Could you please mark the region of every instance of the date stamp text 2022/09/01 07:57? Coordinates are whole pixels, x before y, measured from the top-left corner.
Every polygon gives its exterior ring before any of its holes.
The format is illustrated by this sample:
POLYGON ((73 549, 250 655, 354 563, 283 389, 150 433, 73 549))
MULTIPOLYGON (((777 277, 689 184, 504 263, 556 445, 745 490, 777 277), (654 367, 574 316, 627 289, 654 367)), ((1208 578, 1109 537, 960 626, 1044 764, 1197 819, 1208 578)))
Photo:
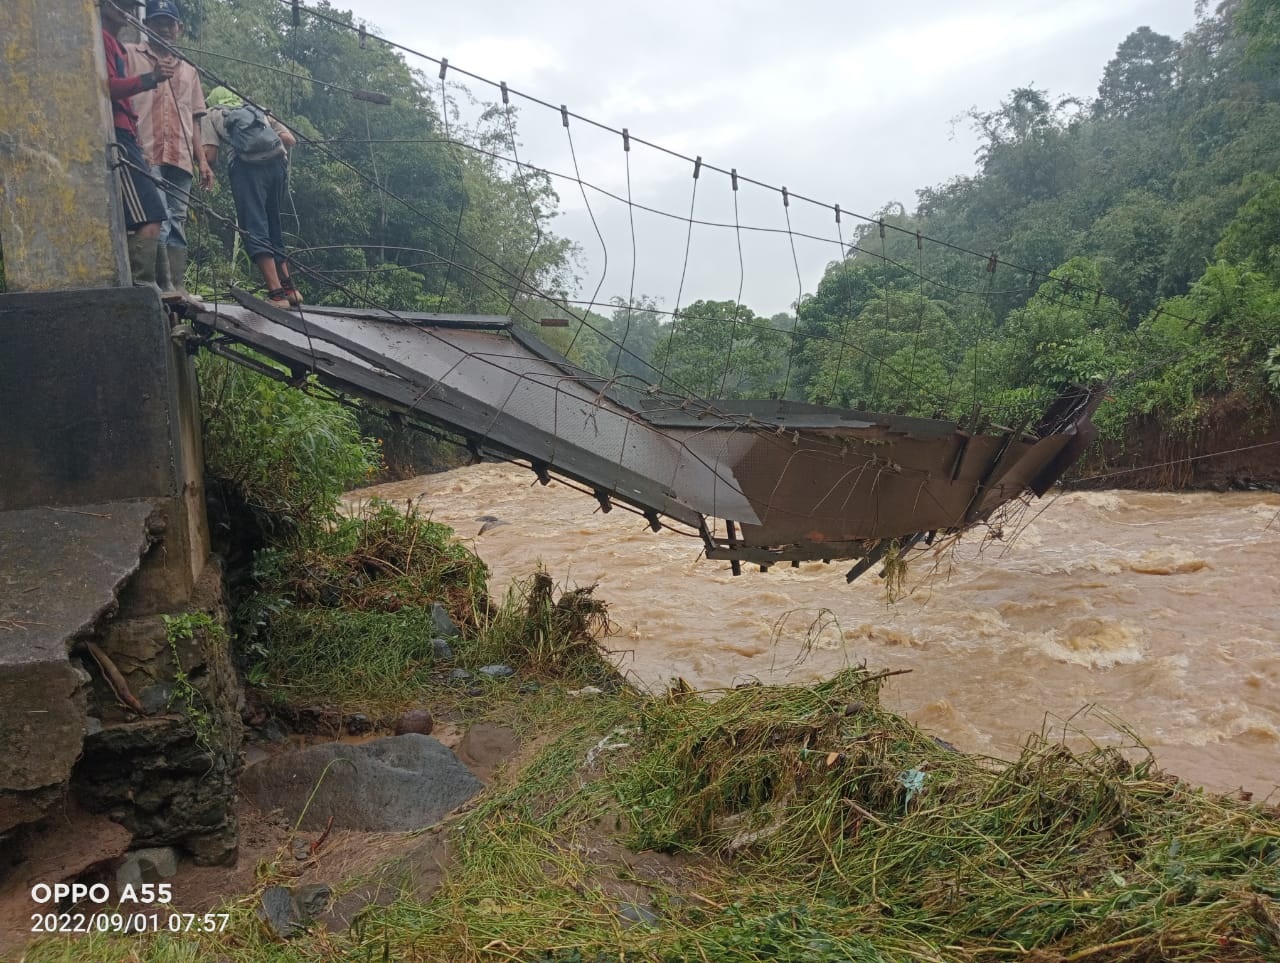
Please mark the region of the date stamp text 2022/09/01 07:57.
POLYGON ((168 905, 171 899, 170 885, 166 883, 141 883, 125 885, 114 900, 107 884, 35 883, 30 894, 33 902, 39 909, 30 916, 31 932, 41 934, 107 932, 120 933, 165 932, 220 932, 227 927, 228 913, 189 913, 175 911, 168 905), (61 908, 69 905, 75 908, 69 910, 61 908))

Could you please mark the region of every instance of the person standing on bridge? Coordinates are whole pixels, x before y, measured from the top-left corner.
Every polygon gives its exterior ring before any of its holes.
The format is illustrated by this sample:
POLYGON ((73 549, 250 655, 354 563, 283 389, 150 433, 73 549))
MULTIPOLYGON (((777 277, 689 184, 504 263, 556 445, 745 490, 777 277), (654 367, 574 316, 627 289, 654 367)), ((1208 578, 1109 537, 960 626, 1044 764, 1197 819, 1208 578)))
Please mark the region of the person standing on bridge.
POLYGON ((130 73, 144 74, 153 71, 163 64, 174 70, 167 85, 134 98, 139 141, 154 176, 159 180, 167 214, 158 236, 157 279, 165 301, 182 301, 188 297, 183 284, 188 252, 185 229, 195 172, 198 168, 201 188, 207 190, 213 185, 213 170, 203 162, 198 124, 206 109, 199 73, 191 63, 180 58, 171 45, 177 43, 183 32, 182 15, 173 0, 146 0, 144 25, 150 36, 144 36, 141 43, 124 44, 130 73))
POLYGON ((239 230, 243 233, 249 255, 261 271, 267 290, 267 304, 286 309, 301 303, 301 298, 290 276, 285 251, 281 221, 281 204, 287 181, 287 150, 297 142, 287 127, 255 105, 248 104, 227 88, 219 86, 208 93, 208 112, 201 119, 203 147, 206 164, 211 169, 216 162, 221 145, 228 148, 228 174, 236 209, 239 230))
POLYGON ((115 35, 128 23, 129 9, 135 6, 130 0, 101 0, 102 36, 107 65, 109 94, 111 98, 115 141, 120 157, 120 181, 128 239, 129 260, 134 285, 155 285, 157 248, 161 226, 166 216, 164 201, 152 180, 148 165, 137 139, 137 116, 130 101, 134 95, 154 90, 173 76, 173 65, 160 63, 147 73, 130 75, 125 52, 115 35))

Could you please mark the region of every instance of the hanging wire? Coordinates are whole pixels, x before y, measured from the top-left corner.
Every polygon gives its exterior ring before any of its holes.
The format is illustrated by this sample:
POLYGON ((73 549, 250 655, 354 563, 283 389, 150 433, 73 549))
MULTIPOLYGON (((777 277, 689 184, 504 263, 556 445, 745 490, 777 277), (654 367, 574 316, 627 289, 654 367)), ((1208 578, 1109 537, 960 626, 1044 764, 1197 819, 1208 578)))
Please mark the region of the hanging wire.
MULTIPOLYGON (((631 200, 632 192, 632 180, 630 142, 629 134, 624 127, 622 141, 623 145, 626 182, 629 234, 631 246, 631 268, 628 295, 625 307, 625 325, 620 341, 621 348, 625 349, 632 325, 635 300, 635 282, 638 259, 638 254, 634 215, 635 207, 631 200)), ((613 368, 613 377, 617 377, 623 354, 620 349, 615 358, 613 368)))
MULTIPOLYGON (((738 327, 745 280, 745 264, 740 226, 739 193, 739 184, 736 170, 732 170, 730 175, 733 203, 736 250, 738 259, 738 287, 734 302, 733 315, 731 321, 729 343, 725 358, 725 366, 722 374, 718 397, 724 398, 727 379, 730 372, 738 327)), ((707 390, 710 392, 710 383, 707 390)))
POLYGON ((693 216, 695 210, 699 177, 701 169, 701 159, 699 155, 694 164, 691 191, 684 252, 679 283, 671 315, 670 329, 665 340, 666 350, 661 370, 659 384, 665 386, 673 347, 676 338, 683 292, 689 264, 694 221, 693 216))
MULTIPOLYGON (((397 42, 369 34, 371 38, 391 49, 395 49, 427 62, 445 66, 462 75, 496 90, 501 83, 447 63, 447 58, 438 58, 397 42)), ((572 118, 617 136, 622 136, 623 130, 566 110, 508 85, 509 95, 518 97, 546 109, 563 113, 566 122, 572 118)), ((704 162, 704 168, 727 175, 734 174, 740 182, 781 195, 783 188, 704 162)), ((318 19, 349 32, 358 33, 361 28, 311 7, 299 6, 302 11, 318 19)), ((694 159, 682 153, 631 134, 630 141, 688 163, 693 163, 694 159)), ((940 239, 925 235, 926 240, 954 252, 985 260, 989 255, 940 239)), ((834 210, 833 205, 793 191, 788 193, 791 200, 808 203, 830 211, 834 210)), ((879 224, 881 219, 854 213, 846 209, 846 213, 871 225, 879 224)), ((1034 269, 1009 262, 1003 262, 1009 268, 1030 275, 1034 269)), ((916 233, 892 224, 885 224, 888 230, 908 235, 916 233)), ((1201 324, 1200 320, 1171 315, 1177 319, 1193 324, 1201 324)), ((295 0, 276 0, 293 7, 295 0)))
MULTIPOLYGON (((794 310, 798 313, 804 297, 803 284, 795 243, 795 235, 792 229, 789 198, 787 190, 784 186, 781 191, 788 238, 797 284, 797 297, 794 310)), ((790 384, 791 371, 796 352, 798 340, 797 324, 791 332, 790 343, 783 383, 779 396, 782 400, 787 397, 790 384)))

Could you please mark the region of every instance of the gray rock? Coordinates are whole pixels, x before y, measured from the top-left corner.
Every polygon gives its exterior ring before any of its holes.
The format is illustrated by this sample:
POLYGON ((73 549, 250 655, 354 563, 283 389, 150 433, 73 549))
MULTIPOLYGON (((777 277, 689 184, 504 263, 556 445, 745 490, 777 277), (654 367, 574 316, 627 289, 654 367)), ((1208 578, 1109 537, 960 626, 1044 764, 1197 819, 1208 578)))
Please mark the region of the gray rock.
POLYGON ((467 681, 473 678, 473 674, 463 668, 456 668, 449 673, 449 679, 455 681, 467 681))
POLYGON ((326 884, 307 884, 295 890, 279 885, 270 886, 263 892, 258 917, 267 921, 278 936, 288 939, 304 929, 305 925, 328 908, 332 898, 332 889, 326 884))
POLYGON ((453 661, 455 656, 454 652, 448 641, 443 638, 432 638, 433 654, 436 659, 443 661, 453 661))
POLYGON ((276 885, 267 888, 263 893, 257 916, 261 919, 266 920, 277 935, 284 939, 290 938, 303 928, 293 901, 293 895, 287 887, 276 885))
POLYGON ((440 603, 432 603, 432 619, 436 630, 440 636, 446 639, 454 639, 460 636, 460 631, 449 615, 446 609, 440 603))
POLYGON ((477 670, 480 674, 493 678, 500 678, 512 676, 515 671, 511 666, 503 664, 494 664, 481 667, 477 670))
POLYGON ((354 736, 363 735, 371 731, 373 727, 373 723, 365 713, 356 713, 348 718, 345 725, 347 733, 354 736))
POLYGON ((284 741, 288 738, 286 730, 279 723, 272 719, 262 726, 260 730, 262 737, 268 741, 275 743, 284 741))
POLYGON ((262 811, 280 809, 291 824, 300 819, 301 829, 322 830, 332 815, 334 828, 382 832, 405 832, 430 826, 483 789, 483 784, 471 774, 450 750, 429 735, 405 734, 357 745, 329 743, 278 755, 246 770, 241 781, 242 792, 262 811))
POLYGON ((243 756, 244 766, 251 766, 270 758, 270 754, 259 746, 253 745, 249 745, 244 749, 243 756))
POLYGON ((173 695, 173 686, 162 683, 148 686, 140 691, 137 696, 146 714, 152 715, 162 712, 168 707, 173 695))
POLYGON ((155 847, 135 850, 126 854, 125 859, 116 872, 116 880, 118 891, 129 885, 136 887, 142 883, 155 883, 174 876, 177 871, 177 851, 170 847, 155 847))
POLYGON ((306 919, 314 918, 324 912, 328 907, 332 898, 332 890, 327 884, 309 884, 299 887, 293 894, 294 904, 300 916, 306 919))

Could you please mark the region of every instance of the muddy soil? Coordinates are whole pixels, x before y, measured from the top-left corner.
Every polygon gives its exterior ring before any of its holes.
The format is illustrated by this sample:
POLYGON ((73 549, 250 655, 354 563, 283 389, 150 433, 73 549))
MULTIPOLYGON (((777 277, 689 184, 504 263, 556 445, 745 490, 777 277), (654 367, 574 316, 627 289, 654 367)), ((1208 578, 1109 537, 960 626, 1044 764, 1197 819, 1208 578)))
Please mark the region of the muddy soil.
POLYGON ((1148 490, 1259 490, 1280 491, 1280 403, 1232 394, 1213 400, 1195 432, 1179 432, 1154 415, 1133 420, 1123 440, 1104 442, 1093 447, 1067 479, 1068 487, 1096 489, 1121 488, 1148 490))

